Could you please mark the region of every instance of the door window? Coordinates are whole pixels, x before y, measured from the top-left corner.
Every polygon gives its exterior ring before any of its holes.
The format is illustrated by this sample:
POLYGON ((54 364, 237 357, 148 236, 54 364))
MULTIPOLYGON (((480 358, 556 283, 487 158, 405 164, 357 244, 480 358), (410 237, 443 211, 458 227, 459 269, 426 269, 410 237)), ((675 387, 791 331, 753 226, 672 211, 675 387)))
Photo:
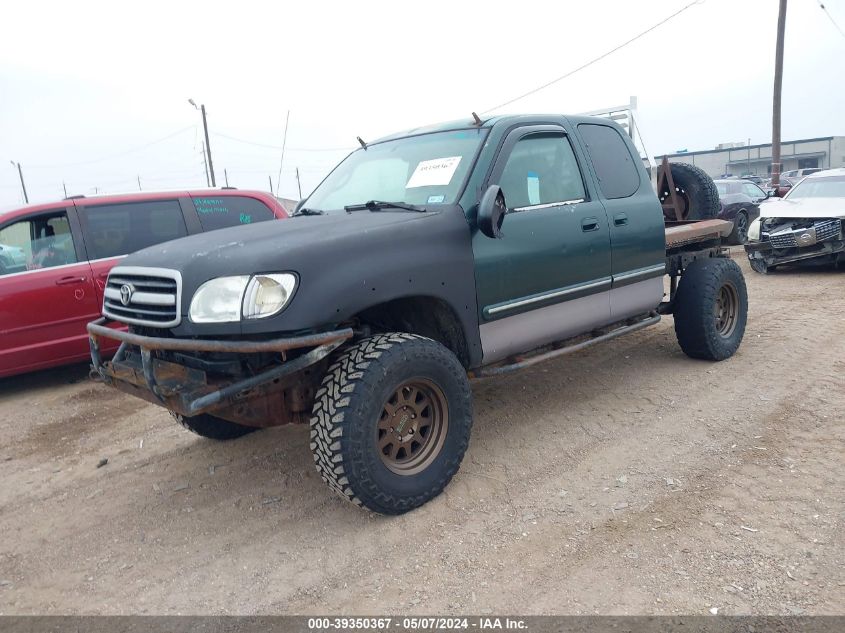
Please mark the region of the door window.
POLYGON ((187 230, 178 200, 166 200, 107 205, 89 206, 80 210, 86 227, 86 243, 90 259, 99 259, 125 255, 156 244, 186 236, 187 230))
POLYGON ((34 270, 76 263, 77 257, 68 219, 65 212, 39 216, 14 223, 0 229, 0 275, 10 274, 27 270, 34 270))
POLYGON ((570 143, 564 135, 558 134, 540 133, 526 136, 515 144, 508 158, 499 181, 509 209, 518 209, 526 207, 585 200, 586 196, 582 177, 570 143))
POLYGON ((755 185, 751 183, 743 183, 743 189, 744 193, 753 199, 764 198, 765 194, 760 188, 755 185))
POLYGON ((274 219, 272 211, 262 202, 254 198, 243 196, 221 196, 217 197, 209 196, 207 197, 194 197, 193 201, 198 214, 203 231, 208 231, 217 229, 274 219))

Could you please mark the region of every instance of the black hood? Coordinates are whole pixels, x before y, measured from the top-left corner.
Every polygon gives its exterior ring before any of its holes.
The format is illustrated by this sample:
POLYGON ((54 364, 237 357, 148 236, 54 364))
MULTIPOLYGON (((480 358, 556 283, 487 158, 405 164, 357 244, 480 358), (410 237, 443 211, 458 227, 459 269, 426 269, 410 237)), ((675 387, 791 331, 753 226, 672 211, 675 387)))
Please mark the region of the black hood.
POLYGON ((181 273, 181 323, 171 329, 174 335, 213 337, 240 335, 272 336, 328 329, 352 322, 361 312, 397 299, 416 297, 436 298, 448 305, 461 320, 472 357, 480 356, 477 320, 471 230, 460 205, 440 205, 437 211, 420 212, 387 210, 372 212, 367 210, 318 216, 302 216, 212 231, 153 246, 126 257, 118 266, 146 267, 177 270, 181 273), (299 281, 287 306, 276 316, 230 323, 196 324, 188 318, 190 301, 200 285, 211 279, 224 276, 293 272, 299 281))
POLYGON ((301 216, 222 229, 198 234, 152 246, 132 254, 121 262, 121 266, 152 266, 179 270, 184 278, 198 285, 209 279, 222 276, 296 270, 299 257, 314 258, 320 253, 339 261, 351 242, 363 240, 371 244, 388 239, 399 225, 410 224, 421 225, 413 229, 425 233, 424 222, 438 216, 437 212, 416 213, 407 211, 357 211, 319 216, 301 216))

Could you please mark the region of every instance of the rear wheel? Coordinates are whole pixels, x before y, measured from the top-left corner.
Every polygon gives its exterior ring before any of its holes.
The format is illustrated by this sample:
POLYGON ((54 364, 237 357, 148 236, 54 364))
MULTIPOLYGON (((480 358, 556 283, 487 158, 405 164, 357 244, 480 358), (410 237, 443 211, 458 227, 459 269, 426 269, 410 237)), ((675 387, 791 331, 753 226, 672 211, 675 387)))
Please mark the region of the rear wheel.
POLYGON ((195 416, 185 416, 172 412, 171 415, 184 427, 194 433, 206 438, 221 441, 235 439, 258 430, 258 428, 245 426, 230 422, 217 417, 206 414, 202 414, 195 416))
POLYGON ((469 441, 472 419, 471 392, 465 370, 455 356, 441 344, 420 336, 403 333, 389 333, 366 338, 341 353, 330 367, 316 396, 311 422, 311 447, 318 472, 329 486, 349 501, 383 514, 401 514, 421 505, 440 494, 458 469, 469 441))
POLYGON ((742 210, 738 212, 734 222, 734 228, 728 239, 730 244, 738 245, 742 245, 746 243, 748 239, 748 232, 749 224, 748 217, 745 211, 742 210))
POLYGON ((734 261, 723 257, 693 261, 683 272, 674 305, 674 317, 676 336, 683 351, 690 357, 709 360, 723 360, 735 354, 743 338, 747 317, 747 290, 741 270, 734 261))

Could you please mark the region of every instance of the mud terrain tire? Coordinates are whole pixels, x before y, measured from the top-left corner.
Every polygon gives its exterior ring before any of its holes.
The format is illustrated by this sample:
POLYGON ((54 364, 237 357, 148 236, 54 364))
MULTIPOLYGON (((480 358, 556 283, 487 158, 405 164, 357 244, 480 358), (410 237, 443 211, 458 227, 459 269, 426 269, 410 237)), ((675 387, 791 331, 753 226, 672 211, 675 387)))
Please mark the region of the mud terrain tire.
POLYGON ((404 333, 387 333, 368 337, 341 351, 331 365, 316 395, 311 421, 310 445, 317 469, 326 484, 350 502, 382 514, 400 514, 420 506, 439 495, 457 471, 468 445, 472 421, 471 391, 466 372, 454 354, 439 343, 421 336, 404 333))
MULTIPOLYGON (((720 213, 721 205, 718 190, 712 178, 699 167, 685 163, 671 163, 670 167, 672 176, 680 202, 683 220, 698 220, 715 218, 720 213)), ((663 202, 668 196, 668 191, 660 191, 659 197, 663 202)), ((677 220, 671 210, 666 217, 671 221, 677 220)))
POLYGON ((674 320, 677 339, 683 351, 692 358, 717 361, 727 359, 735 353, 741 343, 746 325, 748 300, 745 282, 740 268, 734 261, 726 258, 712 258, 693 261, 683 272, 674 305, 674 320))

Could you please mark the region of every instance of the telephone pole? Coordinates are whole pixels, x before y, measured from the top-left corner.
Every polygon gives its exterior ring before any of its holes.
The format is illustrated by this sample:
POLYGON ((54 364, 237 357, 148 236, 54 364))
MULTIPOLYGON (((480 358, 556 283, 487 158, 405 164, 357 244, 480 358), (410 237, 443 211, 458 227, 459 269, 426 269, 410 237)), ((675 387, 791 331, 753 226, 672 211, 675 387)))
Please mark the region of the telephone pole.
POLYGON ((780 0, 778 18, 773 97, 772 140, 772 171, 771 176, 773 185, 778 185, 781 171, 781 103, 784 47, 785 23, 787 7, 787 0, 780 0))
POLYGON ((10 161, 13 166, 16 166, 19 174, 21 185, 25 203, 29 204, 27 191, 25 186, 24 179, 22 172, 21 164, 14 161, 10 161))
POLYGON ((298 167, 296 167, 296 176, 298 188, 299 196, 300 201, 302 199, 301 186, 299 171, 298 167))
POLYGON ((208 172, 210 176, 210 186, 216 187, 216 182, 211 154, 205 105, 203 103, 198 107, 192 99, 188 99, 189 103, 196 109, 200 110, 204 129, 205 147, 205 152, 208 168, 208 172))
POLYGON ((228 187, 229 187, 229 183, 228 178, 227 169, 224 168, 224 172, 225 186, 228 187))

